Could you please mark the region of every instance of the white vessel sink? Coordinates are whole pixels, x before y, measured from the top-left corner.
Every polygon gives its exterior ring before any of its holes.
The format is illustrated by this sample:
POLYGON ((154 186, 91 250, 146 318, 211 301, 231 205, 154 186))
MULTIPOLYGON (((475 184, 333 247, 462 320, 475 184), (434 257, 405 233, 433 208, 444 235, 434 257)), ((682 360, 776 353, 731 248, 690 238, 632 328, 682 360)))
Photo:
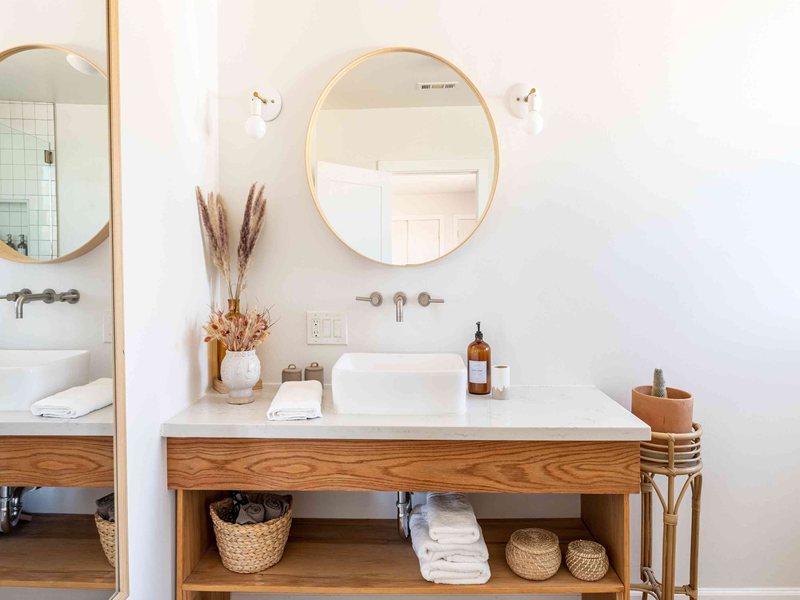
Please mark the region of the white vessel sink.
POLYGON ((6 350, 0 349, 0 411, 28 410, 33 403, 45 397, 74 386, 89 383, 89 352, 82 350, 6 350))
POLYGON ((466 409, 467 383, 467 372, 462 358, 456 354, 407 354, 347 353, 342 355, 332 370, 332 395, 334 412, 341 414, 387 415, 431 415, 464 413, 466 409))

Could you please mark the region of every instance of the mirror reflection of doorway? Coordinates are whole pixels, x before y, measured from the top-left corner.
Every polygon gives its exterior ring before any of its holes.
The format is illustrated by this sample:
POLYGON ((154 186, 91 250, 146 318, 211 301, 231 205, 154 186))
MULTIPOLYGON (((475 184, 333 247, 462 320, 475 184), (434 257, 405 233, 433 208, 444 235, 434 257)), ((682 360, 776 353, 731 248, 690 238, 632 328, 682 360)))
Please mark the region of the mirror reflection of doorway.
POLYGON ((434 260, 458 245, 472 231, 477 220, 478 202, 476 177, 475 173, 459 173, 431 172, 427 173, 396 173, 391 175, 392 211, 392 255, 394 264, 417 264, 434 260), (466 224, 471 221, 474 226, 466 230, 466 224))

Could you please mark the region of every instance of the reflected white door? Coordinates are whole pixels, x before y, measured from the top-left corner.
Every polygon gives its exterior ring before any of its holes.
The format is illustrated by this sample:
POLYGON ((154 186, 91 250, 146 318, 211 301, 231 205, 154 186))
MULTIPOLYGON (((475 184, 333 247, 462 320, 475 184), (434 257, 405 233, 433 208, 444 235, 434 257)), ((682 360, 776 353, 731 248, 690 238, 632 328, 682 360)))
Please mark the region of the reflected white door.
POLYGON ((415 217, 397 216, 393 218, 392 229, 393 250, 394 264, 416 264, 434 260, 443 254, 442 244, 443 240, 443 225, 444 219, 440 217, 415 217))
POLYGON ((454 220, 455 224, 456 238, 457 244, 461 244, 464 240, 468 238, 478 225, 478 219, 471 216, 456 216, 454 220))
POLYGON ((320 161, 317 164, 316 182, 318 199, 324 216, 337 234, 359 253, 382 262, 392 262, 391 178, 391 174, 379 171, 320 161))

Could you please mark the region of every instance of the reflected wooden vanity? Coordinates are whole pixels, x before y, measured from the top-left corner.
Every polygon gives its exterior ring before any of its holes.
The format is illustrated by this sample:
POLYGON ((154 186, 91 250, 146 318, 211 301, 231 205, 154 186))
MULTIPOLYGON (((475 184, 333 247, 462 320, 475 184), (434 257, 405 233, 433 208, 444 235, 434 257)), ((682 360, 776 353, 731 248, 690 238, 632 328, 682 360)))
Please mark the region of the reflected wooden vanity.
MULTIPOLYGON (((113 428, 112 422, 113 408, 109 407, 84 418, 70 421, 33 417, 28 411, 7 411, 0 420, 0 482, 7 486, 76 487, 107 488, 114 486, 113 428)), ((9 534, 0 535, 0 587, 28 587, 115 590, 117 575, 104 556, 92 515, 36 514, 31 522, 21 523, 9 534)))
POLYGON ((628 495, 639 491, 639 440, 649 439, 649 428, 595 388, 530 388, 503 402, 471 398, 467 415, 443 417, 370 417, 327 414, 313 422, 267 422, 266 410, 274 389, 265 389, 251 406, 228 406, 222 396, 210 395, 163 425, 162 433, 167 439, 169 488, 177 490, 177 597, 182 600, 225 599, 233 592, 317 594, 580 594, 626 597, 630 588, 629 570, 628 495), (394 520, 295 519, 283 560, 268 571, 246 576, 229 572, 220 564, 208 515, 208 504, 232 489, 319 491, 442 491, 548 494, 581 494, 581 515, 569 519, 481 520, 490 553, 491 581, 483 586, 440 586, 422 580, 410 543, 399 538, 394 520), (599 582, 583 582, 572 577, 564 567, 548 581, 535 582, 516 577, 505 564, 504 546, 513 529, 538 526, 555 531, 563 544, 577 538, 594 539, 606 546, 613 569, 599 582))

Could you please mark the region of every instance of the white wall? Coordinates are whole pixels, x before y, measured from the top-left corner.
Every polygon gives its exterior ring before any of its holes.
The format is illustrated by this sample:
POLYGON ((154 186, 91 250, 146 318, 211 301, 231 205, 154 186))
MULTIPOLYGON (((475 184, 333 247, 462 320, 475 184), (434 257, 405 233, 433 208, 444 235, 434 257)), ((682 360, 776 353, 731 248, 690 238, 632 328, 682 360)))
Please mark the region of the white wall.
MULTIPOLYGON (((25 265, 0 260, 0 295, 26 287, 38 292, 49 287, 61 292, 74 287, 82 293, 77 305, 34 303, 25 306, 25 319, 15 320, 13 303, 3 302, 0 306, 0 348, 88 349, 91 353, 91 377, 109 376, 112 371, 111 345, 103 342, 103 315, 111 309, 111 275, 110 246, 106 241, 87 255, 66 263, 54 265, 25 265)), ((50 43, 74 48, 99 65, 105 65, 105 21, 104 2, 99 0, 5 0, 2 8, 5 18, 0 21, 1 48, 33 43, 50 43)), ((94 500, 111 490, 76 490, 66 491, 52 488, 31 493, 29 509, 45 512, 93 512, 94 500)))
POLYGON ((194 197, 194 186, 216 188, 216 2, 185 0, 166 3, 159 0, 120 2, 121 131, 125 329, 131 597, 136 600, 173 598, 174 592, 174 494, 167 491, 165 449, 160 433, 160 424, 200 395, 207 380, 201 326, 211 302, 194 197))
POLYGON ((59 255, 63 255, 79 247, 98 232, 109 220, 109 202, 110 192, 109 169, 108 109, 107 105, 71 104, 60 103, 55 105, 55 128, 58 213, 58 233, 59 255))
MULTIPOLYGON (((238 216, 251 181, 265 181, 269 197, 267 230, 258 250, 247 298, 274 307, 281 320, 260 352, 266 381, 278 381, 284 365, 319 360, 329 371, 343 348, 305 346, 306 309, 347 310, 350 326, 348 351, 422 350, 463 352, 480 318, 496 360, 511 364, 517 384, 593 383, 627 406, 631 386, 646 383, 654 365, 663 367, 671 384, 695 392, 697 419, 705 425, 704 451, 707 476, 703 503, 701 584, 707 588, 799 587, 800 528, 791 499, 800 493, 796 434, 799 424, 797 367, 800 358, 799 281, 796 277, 800 116, 800 81, 786 70, 800 50, 800 5, 790 1, 673 3, 440 0, 296 2, 230 0, 219 6, 220 188, 238 216), (407 44, 440 53, 463 68, 487 96, 501 135, 500 186, 485 224, 464 248, 438 264, 400 269, 371 264, 340 245, 318 216, 306 186, 303 147, 308 118, 320 91, 339 68, 368 49, 407 44), (539 137, 529 138, 503 107, 504 90, 517 81, 533 81, 544 93, 546 128, 539 137), (260 141, 243 134, 249 93, 266 85, 278 87, 284 98, 283 112, 260 141), (427 290, 448 301, 434 309, 408 305, 404 325, 394 323, 391 305, 376 309, 352 299, 376 289, 386 294, 427 290)), ((360 495, 352 502, 340 495, 301 497, 303 514, 392 515, 390 496, 360 495)), ((544 511, 538 498, 479 499, 478 514, 544 511)), ((575 509, 574 498, 559 498, 551 512, 575 509)), ((633 509, 631 542, 638 547, 638 510, 633 509)))

